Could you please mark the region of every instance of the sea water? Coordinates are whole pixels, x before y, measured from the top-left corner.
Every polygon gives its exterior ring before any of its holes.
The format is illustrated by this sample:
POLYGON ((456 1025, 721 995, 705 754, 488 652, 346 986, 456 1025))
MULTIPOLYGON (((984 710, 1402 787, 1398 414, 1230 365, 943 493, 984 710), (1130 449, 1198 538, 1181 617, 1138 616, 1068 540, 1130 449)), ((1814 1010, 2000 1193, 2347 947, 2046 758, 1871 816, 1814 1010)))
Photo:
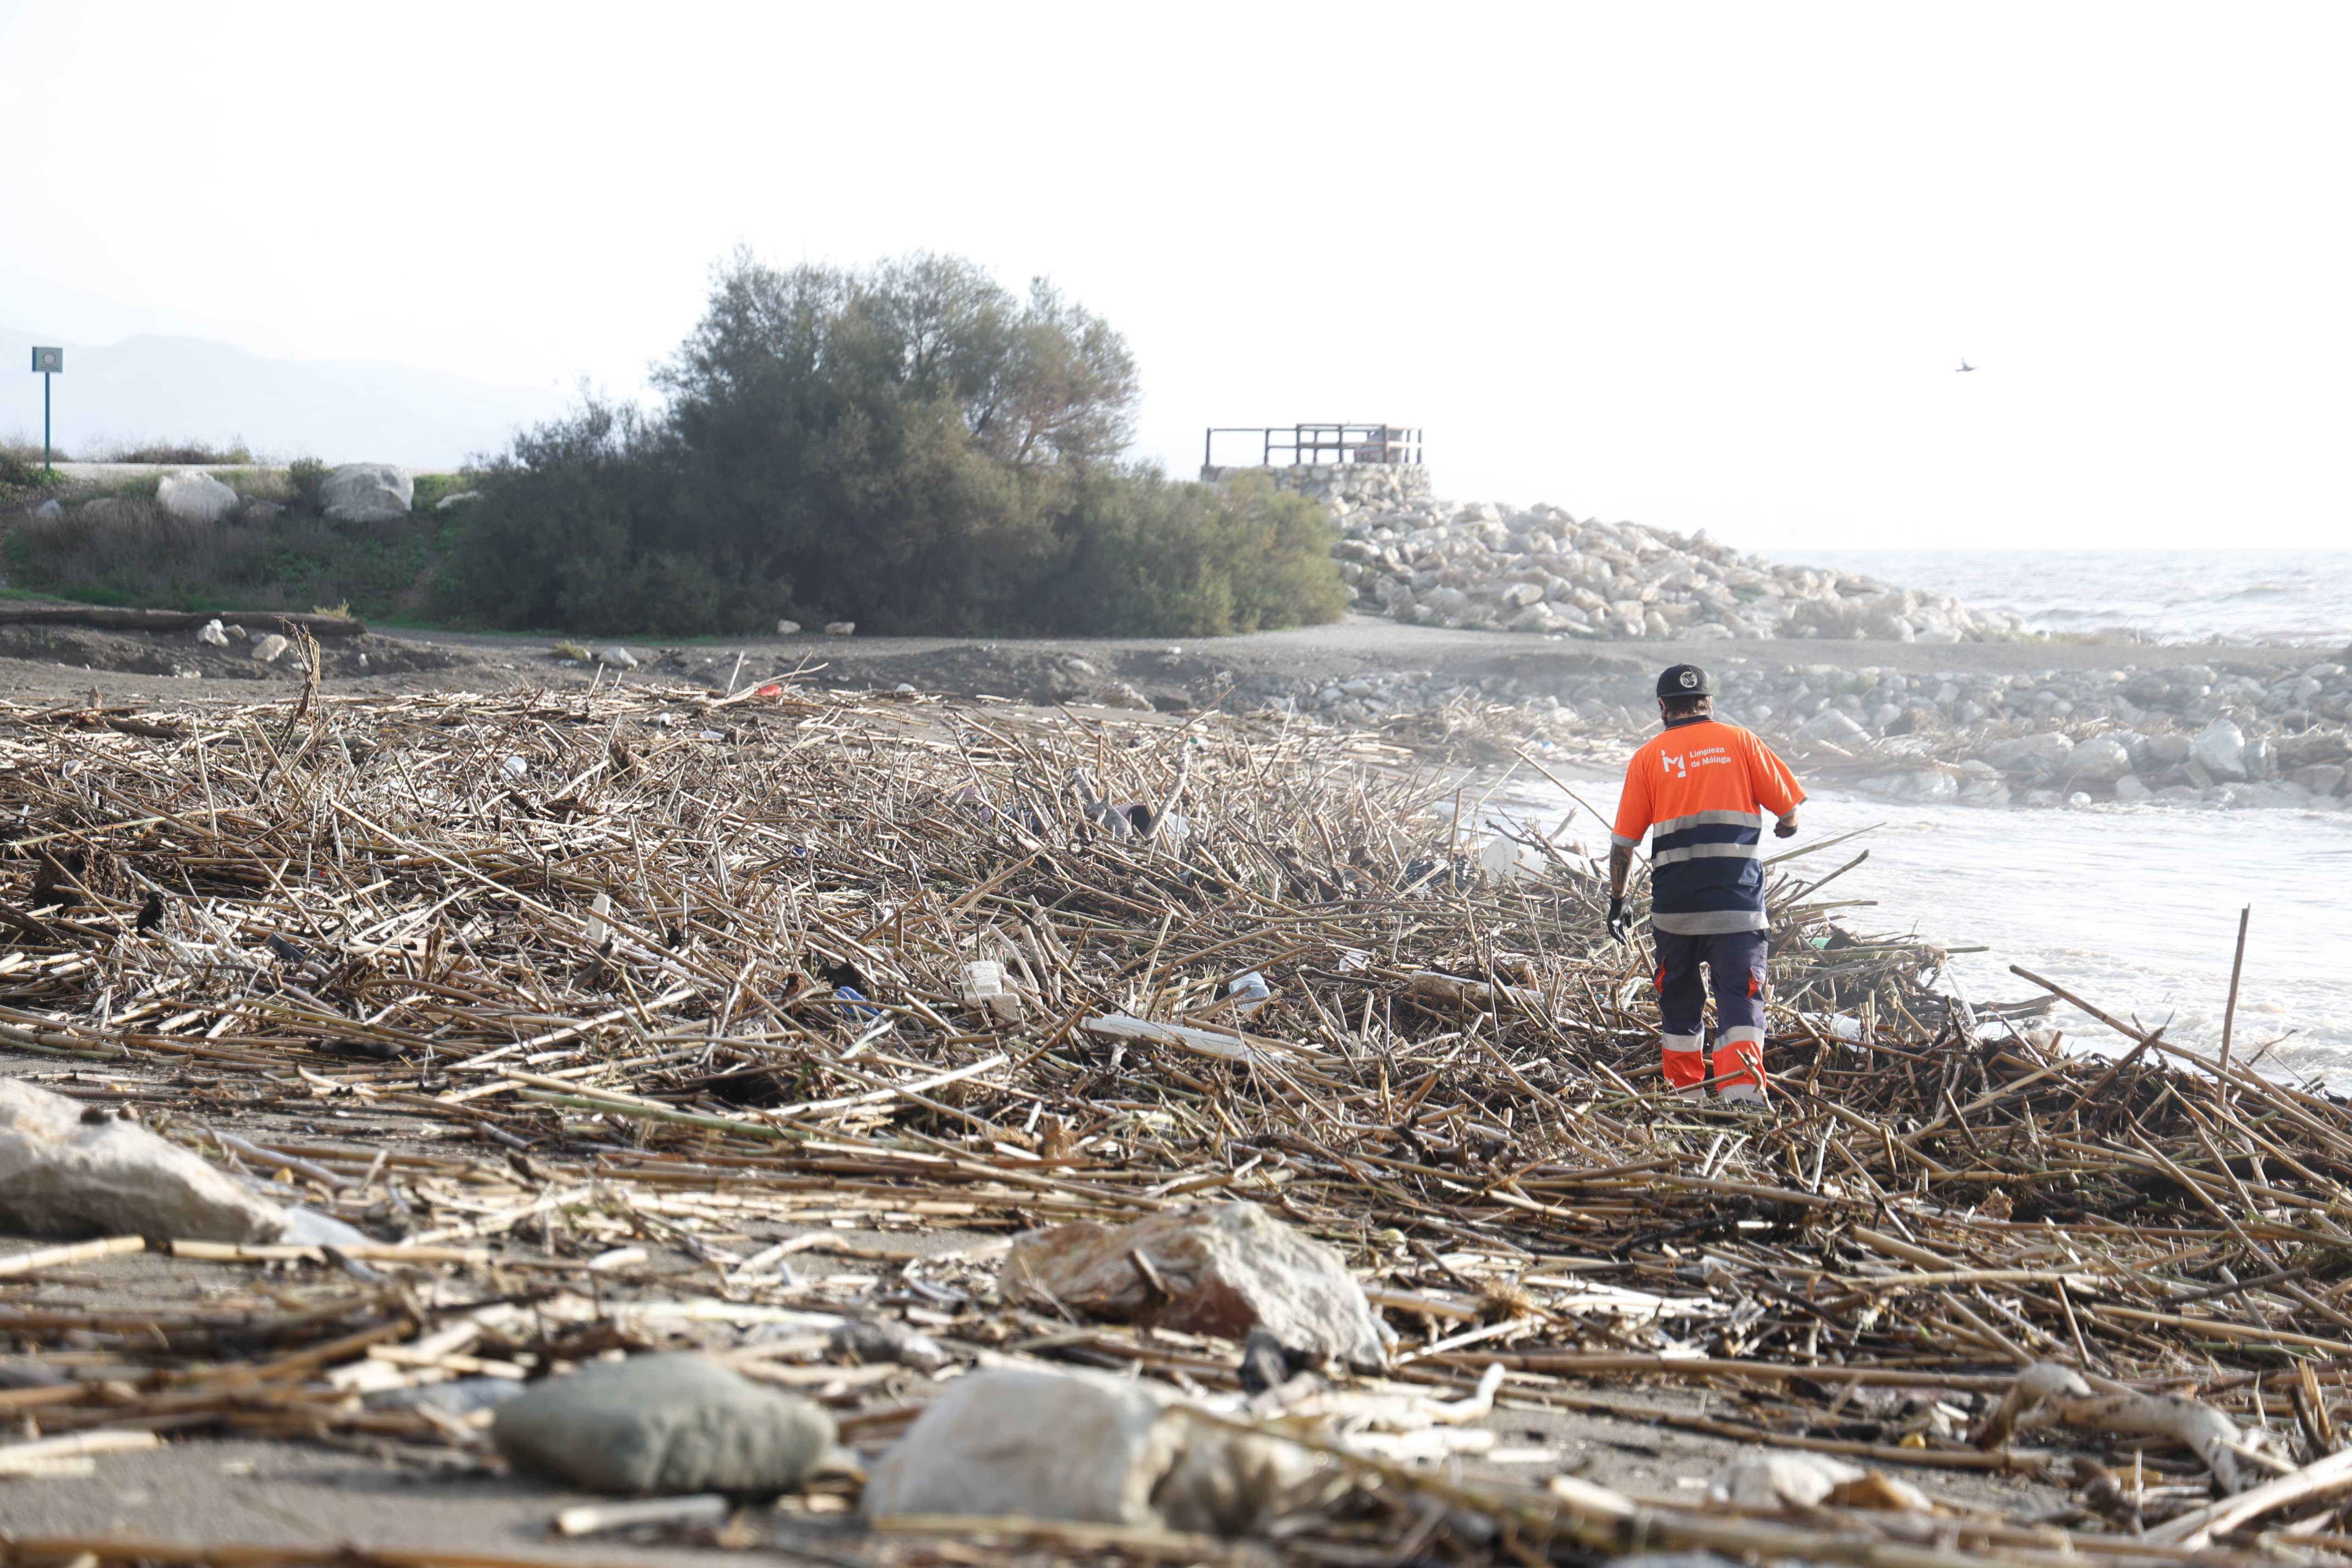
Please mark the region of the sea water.
POLYGON ((2046 550, 1790 551, 1802 563, 1862 573, 1895 586, 1952 595, 1974 609, 2015 612, 2036 632, 2083 635, 2133 634, 2152 642, 2276 641, 2340 648, 2352 640, 2352 550, 2046 550))
MULTIPOLYGON (((2209 1053, 2220 1044, 2241 908, 2252 909, 2231 1047, 2240 1060, 2259 1055, 2263 1070, 2318 1079, 2335 1089, 2352 1086, 2352 812, 2098 805, 2082 810, 1902 805, 1823 788, 1811 793, 1795 841, 1773 841, 1773 854, 1867 828, 1861 836, 1781 864, 1781 868, 1822 877, 1866 849, 1870 858, 1823 888, 1820 899, 1874 900, 1833 915, 1853 931, 1987 949, 1953 956, 1939 984, 1977 1003, 2021 1000, 2047 994, 2009 971, 2012 963, 2047 978, 2127 1021, 2166 1027, 2166 1038, 2209 1053)), ((1535 821, 1551 832, 1571 810, 1575 816, 1559 841, 1578 840, 1605 866, 1609 826, 1620 780, 1565 778, 1583 806, 1520 770, 1479 806, 1483 822, 1535 821)), ((2110 1052, 2130 1042, 2063 1003, 2050 1017, 2073 1048, 2110 1052)))

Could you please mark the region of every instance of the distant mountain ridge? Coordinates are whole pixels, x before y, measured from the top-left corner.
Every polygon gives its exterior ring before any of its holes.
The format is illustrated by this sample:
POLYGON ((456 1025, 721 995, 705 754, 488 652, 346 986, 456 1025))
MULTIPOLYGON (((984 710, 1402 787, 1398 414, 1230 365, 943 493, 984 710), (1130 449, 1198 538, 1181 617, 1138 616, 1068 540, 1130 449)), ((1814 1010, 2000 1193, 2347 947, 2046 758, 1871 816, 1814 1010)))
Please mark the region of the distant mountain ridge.
MULTIPOLYGON (((221 447, 240 440, 258 457, 279 460, 307 456, 331 461, 375 460, 418 468, 452 467, 503 448, 517 429, 556 415, 566 401, 556 390, 480 383, 450 374, 379 363, 274 359, 215 341, 143 333, 101 348, 66 343, 65 370, 53 384, 56 445, 78 458, 146 441, 191 441, 221 447)), ((0 433, 40 438, 40 383, 29 371, 29 347, 58 339, 0 327, 0 349, 8 357, 0 379, 0 433)))

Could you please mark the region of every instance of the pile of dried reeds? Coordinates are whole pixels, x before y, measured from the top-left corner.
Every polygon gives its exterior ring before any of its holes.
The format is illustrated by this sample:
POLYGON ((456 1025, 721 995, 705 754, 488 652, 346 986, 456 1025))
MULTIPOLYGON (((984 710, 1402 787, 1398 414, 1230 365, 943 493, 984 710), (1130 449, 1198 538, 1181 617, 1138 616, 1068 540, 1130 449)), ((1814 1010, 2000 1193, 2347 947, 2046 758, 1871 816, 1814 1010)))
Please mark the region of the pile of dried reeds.
MULTIPOLYGON (((1346 1250, 1399 1337, 1390 1382, 1467 1389, 1499 1363, 1504 1402, 1607 1411, 1886 1466, 2028 1471, 2083 1490, 2056 1521, 1954 1508, 1907 1535, 1902 1515, 1834 1510, 1780 1526, 1557 1485, 1546 1491, 1351 1452, 1356 1494, 1282 1532, 1300 1561, 1354 1562, 1439 1549, 1461 1560, 1677 1542, 1830 1561, 2045 1560, 2056 1550, 2165 1563, 2265 1512, 2305 1555, 2340 1549, 2336 1466, 2350 1304, 2352 1115, 2332 1100, 2206 1062, 2115 1019, 2127 1055, 2080 1055, 1928 988, 1940 953, 1830 925, 1822 877, 1782 879, 1769 1060, 1781 1091, 1769 1119, 1677 1104, 1656 1096, 1654 1016, 1640 956, 1604 940, 1601 885, 1559 830, 1524 824, 1520 873, 1489 880, 1459 791, 1383 743, 1213 714, 1113 721, 768 686, 731 698, 664 689, 296 703, 179 715, 16 712, 1 746, 0 1040, 24 1069, 260 1176, 383 1238, 365 1249, 175 1246, 186 1258, 328 1271, 301 1293, 112 1310, 0 1300, 0 1329, 73 1381, 0 1391, 0 1407, 69 1442, 211 1429, 299 1436, 428 1464, 483 1462, 482 1424, 403 1395, 448 1378, 536 1375, 617 1346, 693 1343, 838 1407, 846 1440, 875 1448, 922 1405, 930 1380, 904 1367, 834 1365, 799 1313, 897 1314, 971 1352, 1132 1367, 1193 1386, 1235 1387, 1236 1346, 1067 1317, 995 1291, 992 1234, 1231 1195, 1257 1200, 1346 1250), (1729 1408, 1622 1406, 1599 1384, 1654 1378, 1745 1389, 1729 1408), (790 1260, 815 1251, 857 1268, 803 1280, 790 1260), (1008 994, 974 997, 972 964, 997 964, 1008 994)), ((1038 1550, 1158 1552, 1150 1542, 1056 1536, 1038 1550)))

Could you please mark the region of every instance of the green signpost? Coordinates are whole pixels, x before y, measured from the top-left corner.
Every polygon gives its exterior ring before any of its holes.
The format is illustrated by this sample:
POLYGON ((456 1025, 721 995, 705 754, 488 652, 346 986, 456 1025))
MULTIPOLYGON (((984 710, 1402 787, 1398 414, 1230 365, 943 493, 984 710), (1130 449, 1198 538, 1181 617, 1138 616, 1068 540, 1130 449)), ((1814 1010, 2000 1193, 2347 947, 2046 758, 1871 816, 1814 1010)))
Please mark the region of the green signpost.
POLYGON ((31 352, 31 369, 44 376, 44 474, 52 474, 51 462, 50 380, 53 375, 62 371, 62 348, 34 346, 31 352))

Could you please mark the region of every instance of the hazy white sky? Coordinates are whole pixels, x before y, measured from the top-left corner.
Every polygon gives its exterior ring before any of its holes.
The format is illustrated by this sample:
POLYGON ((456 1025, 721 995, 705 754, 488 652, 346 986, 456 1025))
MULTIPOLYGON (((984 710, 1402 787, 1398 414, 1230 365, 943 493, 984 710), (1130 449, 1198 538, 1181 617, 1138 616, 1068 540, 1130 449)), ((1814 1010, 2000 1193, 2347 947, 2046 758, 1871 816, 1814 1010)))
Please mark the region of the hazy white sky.
POLYGON ((1145 373, 1142 449, 1189 473, 1205 425, 1378 417, 1424 426, 1439 491, 1695 527, 1743 545, 2323 544, 2352 536, 2345 432, 2352 421, 2351 10, 2339 5, 119 5, 0 0, 0 53, 13 87, 11 197, 0 206, 0 321, 87 343, 148 331, 210 336, 277 356, 389 360, 495 381, 635 388, 698 315, 710 263, 740 242, 773 259, 859 262, 919 247, 968 254, 1014 285, 1043 271, 1127 331, 1145 373))

